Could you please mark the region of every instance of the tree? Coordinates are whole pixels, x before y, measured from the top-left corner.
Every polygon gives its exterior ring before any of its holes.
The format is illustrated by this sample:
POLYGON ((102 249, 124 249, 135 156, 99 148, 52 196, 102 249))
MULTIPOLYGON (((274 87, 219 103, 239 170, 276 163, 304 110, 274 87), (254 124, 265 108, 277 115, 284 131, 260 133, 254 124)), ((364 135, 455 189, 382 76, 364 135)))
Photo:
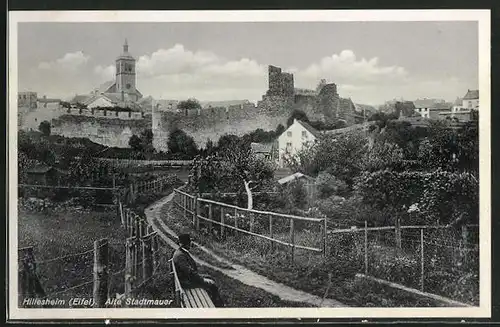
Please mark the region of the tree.
POLYGON ((223 134, 219 139, 217 144, 217 148, 220 149, 230 148, 234 146, 236 146, 240 143, 240 139, 237 135, 229 134, 223 134))
POLYGON ((291 157, 285 157, 285 161, 293 170, 298 171, 311 176, 316 176, 320 172, 325 171, 333 175, 337 178, 343 181, 351 188, 354 178, 362 172, 363 164, 363 159, 368 147, 368 141, 361 132, 354 132, 339 135, 326 135, 319 139, 313 146, 304 149, 291 157))
POLYGON ((365 154, 363 162, 363 170, 372 171, 387 169, 399 169, 403 168, 403 151, 397 144, 390 142, 376 142, 365 154))
POLYGON ((261 159, 256 157, 252 151, 250 145, 241 140, 237 141, 231 138, 227 144, 218 148, 216 153, 203 157, 199 156, 195 158, 191 172, 190 179, 190 185, 193 190, 200 193, 210 191, 217 193, 221 191, 235 191, 239 193, 244 190, 247 195, 247 208, 253 209, 253 190, 272 178, 274 170, 270 163, 261 159))
POLYGON ((181 154, 189 156, 195 156, 198 152, 198 148, 193 138, 185 133, 182 129, 174 129, 169 135, 167 143, 168 148, 171 153, 177 154, 181 154))
POLYGON ((49 136, 51 133, 51 125, 49 121, 43 120, 39 125, 39 126, 40 133, 41 131, 44 136, 49 136))
POLYGON ((295 109, 291 114, 287 120, 287 127, 291 126, 293 124, 294 120, 295 119, 308 123, 309 121, 309 120, 306 113, 304 111, 297 109, 295 109))
POLYGON ((141 141, 140 137, 134 134, 129 140, 129 145, 133 150, 137 151, 141 151, 141 141))
POLYGON ((276 128, 275 133, 276 137, 278 137, 287 129, 281 124, 279 124, 276 128))
POLYGON ((200 109, 202 108, 200 103, 195 99, 187 99, 189 100, 181 101, 179 102, 177 106, 178 109, 185 110, 200 109))
POLYGON ((136 156, 140 157, 144 157, 147 159, 151 158, 155 151, 153 144, 153 139, 154 135, 151 129, 146 129, 141 132, 140 137, 134 134, 129 140, 129 145, 133 150, 137 152, 136 156))

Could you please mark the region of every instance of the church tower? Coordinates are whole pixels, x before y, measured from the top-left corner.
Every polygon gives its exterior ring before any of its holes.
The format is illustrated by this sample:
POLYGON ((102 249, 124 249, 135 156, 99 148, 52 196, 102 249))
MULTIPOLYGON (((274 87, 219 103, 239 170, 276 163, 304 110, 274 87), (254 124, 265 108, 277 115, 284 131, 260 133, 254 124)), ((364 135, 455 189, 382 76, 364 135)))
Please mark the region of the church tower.
POLYGON ((136 60, 132 57, 128 51, 128 44, 126 38, 123 47, 123 52, 116 60, 116 92, 122 95, 125 99, 129 99, 133 101, 138 101, 138 95, 136 91, 136 60))

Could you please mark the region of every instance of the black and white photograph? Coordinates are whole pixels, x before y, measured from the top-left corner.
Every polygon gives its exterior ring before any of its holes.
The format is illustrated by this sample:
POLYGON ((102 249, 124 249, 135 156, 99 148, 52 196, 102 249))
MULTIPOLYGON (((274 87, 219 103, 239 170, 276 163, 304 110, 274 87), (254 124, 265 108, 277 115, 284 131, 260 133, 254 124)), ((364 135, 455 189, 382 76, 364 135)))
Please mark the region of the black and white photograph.
POLYGON ((8 105, 9 165, 9 316, 24 319, 89 318, 152 318, 390 317, 486 317, 491 315, 490 226, 490 12, 485 10, 323 11, 183 12, 11 12, 9 18, 9 100, 8 105))

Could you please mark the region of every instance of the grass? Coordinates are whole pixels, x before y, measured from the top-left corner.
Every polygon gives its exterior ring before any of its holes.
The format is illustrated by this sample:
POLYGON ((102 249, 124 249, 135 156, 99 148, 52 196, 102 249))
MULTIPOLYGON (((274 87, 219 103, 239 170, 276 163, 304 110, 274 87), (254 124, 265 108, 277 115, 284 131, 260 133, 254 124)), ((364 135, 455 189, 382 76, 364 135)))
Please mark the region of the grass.
MULTIPOLYGON (((94 211, 81 213, 72 211, 50 211, 45 213, 24 211, 20 208, 18 216, 18 244, 19 248, 30 246, 34 247, 34 252, 39 278, 48 298, 68 299, 72 297, 92 297, 92 283, 64 292, 66 289, 91 281, 93 277, 93 253, 94 241, 104 238, 108 238, 110 250, 110 273, 122 270, 124 266, 125 246, 124 248, 125 232, 121 227, 119 219, 114 212, 94 211), (53 261, 50 260, 59 257, 64 257, 53 261)), ((112 286, 111 293, 118 291, 120 286, 116 284, 112 286)))
MULTIPOLYGON (((126 234, 114 212, 94 211, 86 211, 82 212, 66 211, 30 212, 19 208, 18 223, 18 248, 33 246, 37 267, 38 276, 45 291, 48 299, 65 299, 67 304, 69 299, 73 297, 92 298, 93 241, 106 237, 110 243, 110 297, 124 293, 124 267, 125 250, 124 246, 126 234), (86 282, 90 283, 78 288, 66 291, 67 289, 86 282), (55 261, 44 262, 62 256, 69 256, 55 261), (81 252, 87 252, 81 255, 73 255, 81 252)), ((243 284, 218 272, 205 267, 200 267, 201 272, 211 274, 217 281, 222 295, 225 299, 226 307, 303 307, 307 304, 284 301, 260 289, 243 284)), ((154 276, 148 281, 133 291, 131 297, 138 299, 172 300, 172 282, 167 261, 172 256, 173 250, 162 245, 159 257, 160 263, 154 276)), ((205 257, 208 262, 223 268, 231 268, 211 258, 205 257)), ((193 248, 193 253, 199 256, 200 249, 193 248)), ((162 306, 149 306, 158 308, 162 306)))
MULTIPOLYGON (((200 273, 208 274, 212 276, 218 285, 219 291, 225 302, 225 307, 240 308, 265 307, 311 307, 310 305, 303 303, 287 301, 282 300, 278 297, 268 293, 258 288, 246 285, 219 272, 204 266, 199 266, 200 273)), ((133 294, 133 297, 137 299, 144 298, 151 299, 173 299, 172 288, 172 280, 170 276, 167 272, 169 268, 166 260, 163 260, 159 268, 159 273, 154 276, 151 280, 133 294)), ((165 245, 162 245, 162 253, 164 259, 172 257, 173 249, 165 245)), ((196 248, 193 248, 191 252, 198 256, 196 248)))
POLYGON ((325 261, 320 254, 297 250, 295 254, 294 262, 290 261, 289 248, 284 249, 278 245, 278 250, 270 251, 269 243, 251 236, 239 235, 228 236, 222 241, 201 233, 196 233, 192 227, 190 218, 183 218, 183 214, 176 214, 176 211, 167 206, 162 211, 163 215, 171 214, 176 217, 167 223, 176 233, 188 231, 195 235, 196 241, 208 247, 220 256, 236 263, 241 264, 271 279, 318 296, 324 295, 330 279, 331 286, 328 293, 329 297, 351 306, 362 307, 366 306, 389 307, 422 307, 440 306, 435 301, 418 297, 399 290, 390 289, 387 287, 355 279, 355 274, 363 270, 363 253, 358 243, 350 236, 329 240, 330 253, 325 261))

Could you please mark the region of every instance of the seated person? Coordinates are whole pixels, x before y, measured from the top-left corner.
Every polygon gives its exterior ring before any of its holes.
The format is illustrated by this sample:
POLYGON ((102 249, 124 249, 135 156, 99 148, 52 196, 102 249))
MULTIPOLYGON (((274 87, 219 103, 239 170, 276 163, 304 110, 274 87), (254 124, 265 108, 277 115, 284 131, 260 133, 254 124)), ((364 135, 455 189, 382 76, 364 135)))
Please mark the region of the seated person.
POLYGON ((183 288, 195 288, 199 287, 203 288, 207 291, 215 306, 220 307, 224 306, 217 287, 216 283, 210 275, 202 274, 198 274, 197 264, 189 252, 191 244, 191 239, 189 234, 181 234, 179 237, 179 248, 174 252, 173 259, 179 281, 183 288))

